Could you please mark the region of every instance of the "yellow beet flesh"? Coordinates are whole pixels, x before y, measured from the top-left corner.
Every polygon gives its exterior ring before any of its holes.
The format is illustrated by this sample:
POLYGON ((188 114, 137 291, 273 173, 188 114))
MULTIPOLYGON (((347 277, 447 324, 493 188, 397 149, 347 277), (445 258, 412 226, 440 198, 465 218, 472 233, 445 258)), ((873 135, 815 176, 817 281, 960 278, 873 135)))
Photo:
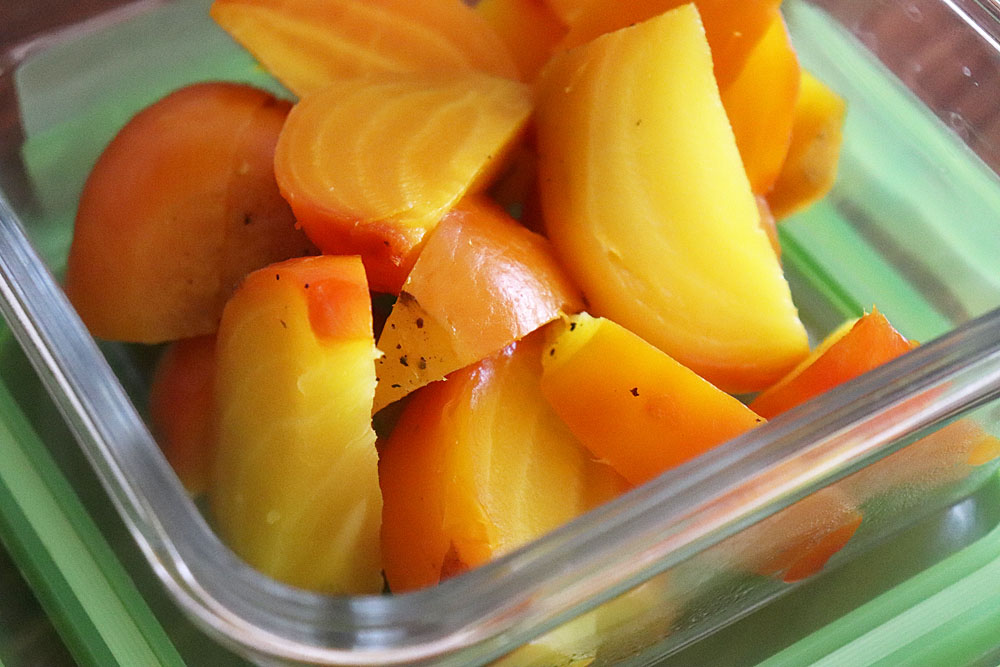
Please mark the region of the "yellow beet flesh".
POLYGON ((501 209, 484 198, 468 198, 452 209, 429 237, 388 318, 377 344, 385 355, 376 362, 378 381, 374 407, 376 411, 414 390, 493 354, 562 314, 582 309, 578 292, 565 275, 544 238, 520 226, 501 209))
MULTIPOLYGON (((781 0, 693 0, 704 24, 707 39, 711 47, 715 77, 721 87, 728 85, 740 70, 748 56, 767 29, 772 13, 777 12, 781 0)), ((558 47, 562 49, 570 49, 590 41, 596 37, 652 18, 683 5, 692 0, 589 0, 576 17, 569 22, 570 30, 558 47)))
POLYGON ((633 484, 640 484, 758 425, 764 421, 736 399, 718 389, 662 352, 613 322, 582 313, 569 318, 564 327, 552 329, 555 333, 542 357, 544 370, 541 382, 542 393, 570 429, 597 459, 604 461, 633 484))
POLYGON ((279 138, 275 156, 275 173, 280 189, 309 238, 326 254, 361 254, 373 290, 397 293, 414 263, 424 237, 465 193, 484 189, 502 166, 507 152, 514 147, 531 112, 531 92, 524 84, 474 73, 464 74, 387 75, 338 81, 301 100, 290 113, 279 138))
POLYGON ((826 195, 835 183, 846 114, 846 101, 807 71, 802 70, 799 95, 796 102, 789 151, 771 191, 767 195, 768 203, 776 218, 780 220, 808 207, 826 195))
POLYGON ((297 95, 304 96, 335 81, 390 72, 460 72, 477 70, 503 77, 516 78, 518 69, 504 45, 484 19, 460 0, 250 0, 216 0, 210 10, 214 20, 258 59, 266 69, 297 95))
POLYGON ((382 504, 377 474, 377 456, 370 416, 375 383, 373 362, 376 354, 372 333, 369 296, 359 258, 326 256, 287 261, 251 274, 225 307, 218 337, 216 391, 218 441, 210 497, 212 514, 221 536, 236 553, 259 570, 289 584, 326 593, 378 593, 382 588, 379 536, 382 504))
POLYGON ((626 490, 626 481, 606 465, 595 461, 546 403, 539 390, 543 333, 539 331, 478 363, 451 374, 446 381, 434 383, 415 392, 388 441, 383 445, 380 473, 385 502, 383 534, 386 579, 394 593, 428 586, 519 547, 626 490))
POLYGON ((727 392, 750 392, 769 386, 808 354, 808 342, 778 261, 760 224, 758 211, 713 77, 711 54, 695 7, 687 5, 635 26, 611 33, 554 59, 542 74, 536 118, 539 153, 539 181, 547 231, 558 253, 588 299, 591 311, 619 322, 727 392))

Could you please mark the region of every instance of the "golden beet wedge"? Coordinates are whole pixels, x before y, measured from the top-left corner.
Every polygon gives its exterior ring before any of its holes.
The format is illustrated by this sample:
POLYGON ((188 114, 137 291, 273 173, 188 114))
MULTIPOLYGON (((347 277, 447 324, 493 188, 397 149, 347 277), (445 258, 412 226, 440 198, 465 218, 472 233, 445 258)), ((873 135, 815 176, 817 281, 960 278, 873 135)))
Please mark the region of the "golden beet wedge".
POLYGON ((591 311, 617 321, 724 390, 735 393, 760 390, 774 382, 808 354, 808 342, 779 263, 764 230, 713 75, 711 56, 697 10, 688 4, 643 23, 611 33, 555 58, 541 75, 536 118, 539 156, 539 180, 546 226, 551 241, 590 304, 591 311))
MULTIPOLYGON (((846 322, 826 338, 811 355, 779 382, 756 397, 749 406, 764 417, 772 418, 804 402, 909 352, 918 345, 898 332, 879 311, 875 310, 858 319, 846 322)), ((1000 455, 1000 440, 982 428, 973 417, 968 417, 949 424, 848 478, 843 485, 860 505, 872 496, 897 488, 931 488, 966 477, 972 467, 987 463, 1000 455)), ((933 392, 912 399, 913 404, 919 405, 935 399, 933 392)), ((914 406, 902 406, 897 410, 913 410, 914 406)))
POLYGON ((542 392, 548 402, 596 458, 606 462, 633 484, 640 484, 760 424, 765 421, 733 397, 718 389, 656 348, 612 321, 582 313, 569 318, 564 325, 553 325, 554 335, 543 355, 542 392))
POLYGON ((518 66, 522 80, 531 82, 551 55, 556 45, 565 35, 567 28, 546 4, 540 0, 481 0, 475 4, 475 10, 486 20, 505 44, 518 66))
POLYGON ((295 225, 293 213, 276 188, 273 166, 275 146, 290 105, 250 86, 228 83, 202 83, 180 88, 136 114, 109 143, 87 178, 78 208, 65 281, 66 293, 93 335, 106 339, 145 343, 156 343, 215 333, 224 304, 245 274, 275 261, 315 252, 315 248, 295 225))
POLYGON ((382 450, 380 476, 384 498, 383 548, 386 577, 393 592, 419 589, 474 567, 530 541, 624 491, 628 484, 608 466, 595 461, 546 403, 538 389, 543 338, 536 333, 496 354, 415 392, 382 450))
POLYGON ((577 20, 586 10, 590 0, 538 0, 543 4, 563 23, 568 26, 577 20))
POLYGON ((256 0, 216 0, 210 9, 212 18, 260 61, 267 70, 297 95, 304 96, 337 80, 393 72, 454 72, 479 71, 507 78, 517 78, 518 70, 507 48, 483 18, 460 0, 256 0))
POLYGON ((800 85, 800 67, 780 12, 775 10, 767 31, 754 47, 740 72, 731 83, 721 88, 721 95, 753 192, 760 194, 768 192, 777 178, 789 149, 795 108, 800 85))
POLYGON ((896 330, 879 311, 875 310, 856 320, 847 322, 828 336, 807 359, 780 381, 756 397, 749 406, 764 417, 771 418, 805 401, 910 351, 916 346, 896 330))
POLYGON ((214 457, 215 439, 213 420, 214 393, 213 386, 216 369, 215 353, 216 341, 214 334, 179 340, 169 345, 159 360, 150 387, 149 410, 152 427, 158 443, 175 472, 190 494, 196 496, 206 491, 210 483, 212 461, 214 457))
POLYGON ((716 551, 730 554, 729 558, 740 567, 764 576, 773 576, 789 583, 802 580, 820 572, 832 556, 841 550, 851 539, 864 520, 858 501, 844 490, 842 485, 833 485, 819 490, 718 545, 716 551))
POLYGON ((307 235, 327 254, 361 254, 372 290, 397 293, 411 268, 424 237, 463 195, 485 188, 504 163, 505 154, 515 145, 532 110, 531 93, 525 84, 473 73, 456 75, 390 75, 338 81, 301 100, 291 112, 279 139, 275 160, 275 173, 281 190, 307 235))
POLYGON ((468 198, 453 209, 430 235, 383 329, 377 345, 386 355, 377 361, 378 386, 375 397, 375 411, 414 390, 491 355, 564 313, 576 312, 582 308, 580 296, 553 255, 547 240, 523 227, 486 198, 468 198))
MULTIPOLYGON (((767 30, 773 16, 780 4, 780 0, 694 0, 694 4, 703 20, 713 59, 715 76, 720 86, 725 86, 736 77, 750 53, 767 30)), ((562 49, 574 48, 603 34, 615 31, 655 17, 692 1, 690 0, 590 0, 579 9, 570 24, 570 30, 560 45, 562 49)))
POLYGON ((379 536, 382 504, 378 481, 375 436, 371 426, 371 408, 375 385, 371 307, 362 264, 356 256, 322 256, 281 262, 251 274, 226 306, 218 335, 216 392, 218 439, 209 498, 212 516, 223 540, 241 557, 261 571, 291 585, 327 593, 379 593, 382 588, 379 536))
POLYGON ((767 235, 769 241, 777 257, 781 257, 781 248, 777 230, 777 224, 765 197, 761 195, 755 195, 758 211, 760 218, 760 225, 767 235))
POLYGON ((843 126, 847 112, 846 101, 807 71, 802 70, 799 95, 795 107, 790 146, 781 170, 767 198, 774 216, 780 220, 806 208, 826 195, 835 183, 843 135, 843 126))

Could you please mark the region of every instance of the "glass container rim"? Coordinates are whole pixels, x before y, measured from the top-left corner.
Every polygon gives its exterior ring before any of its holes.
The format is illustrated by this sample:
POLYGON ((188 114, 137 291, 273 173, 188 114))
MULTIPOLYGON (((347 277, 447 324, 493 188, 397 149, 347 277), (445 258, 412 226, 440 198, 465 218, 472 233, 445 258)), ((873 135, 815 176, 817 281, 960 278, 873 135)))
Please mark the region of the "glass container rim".
MULTIPOLYGON (((172 474, 149 432, 88 332, 26 237, 16 213, 0 191, 0 309, 93 464, 110 497, 152 567, 180 605, 216 637, 243 653, 329 664, 403 664, 440 658, 455 660, 477 645, 496 655, 657 574, 822 487, 886 455, 920 431, 1000 396, 1000 308, 988 313, 886 365, 809 402, 583 516, 519 550, 432 589, 391 596, 328 597, 296 590, 263 577, 239 561, 214 535, 172 474)), ((1000 7, 995 0, 943 0, 996 46, 1000 29, 1000 7)))

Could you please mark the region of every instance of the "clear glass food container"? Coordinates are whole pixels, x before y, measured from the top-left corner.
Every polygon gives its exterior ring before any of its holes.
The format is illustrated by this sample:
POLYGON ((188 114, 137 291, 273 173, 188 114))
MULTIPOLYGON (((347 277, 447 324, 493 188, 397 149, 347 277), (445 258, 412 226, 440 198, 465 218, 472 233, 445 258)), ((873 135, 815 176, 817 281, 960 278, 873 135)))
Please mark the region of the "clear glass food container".
MULTIPOLYGON (((785 0, 784 13, 802 62, 849 102, 838 182, 828 199, 781 225, 783 260, 800 313, 815 340, 875 304, 906 336, 927 342, 906 355, 674 470, 524 548, 429 590, 394 596, 327 597, 288 588, 252 571, 222 545, 166 464, 142 419, 153 351, 94 342, 57 286, 67 252, 77 197, 90 167, 108 140, 134 112, 180 85, 197 80, 230 79, 282 90, 208 19, 208 0, 100 2, 49 2, 29 24, 0 20, 0 290, 4 315, 41 381, 16 370, 10 398, 43 438, 85 503, 112 501, 135 543, 117 555, 155 573, 170 597, 204 633, 241 656, 263 663, 478 665, 503 658, 513 664, 649 664, 668 657, 692 665, 698 650, 722 652, 712 636, 755 611, 818 589, 761 568, 784 541, 833 520, 830 508, 844 498, 863 518, 859 530, 825 567, 831 581, 921 519, 1000 502, 996 465, 953 434, 969 423, 1000 436, 1000 65, 1000 7, 991 0, 785 0), (44 385, 80 445, 69 442, 39 396, 44 385), (79 467, 81 449, 95 472, 79 467)), ((1000 512, 978 512, 933 559, 943 558, 995 528, 1000 512)), ((6 331, 0 364, 16 364, 6 331)))

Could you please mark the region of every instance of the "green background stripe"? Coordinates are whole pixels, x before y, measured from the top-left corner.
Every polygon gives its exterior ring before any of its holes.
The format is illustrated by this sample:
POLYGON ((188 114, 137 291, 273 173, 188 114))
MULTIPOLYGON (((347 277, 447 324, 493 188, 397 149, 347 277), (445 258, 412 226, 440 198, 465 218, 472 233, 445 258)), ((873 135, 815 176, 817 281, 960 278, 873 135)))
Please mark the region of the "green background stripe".
POLYGON ((0 530, 5 545, 76 660, 84 665, 183 665, 180 657, 94 523, 85 512, 62 474, 17 407, 5 384, 0 384, 0 530))

